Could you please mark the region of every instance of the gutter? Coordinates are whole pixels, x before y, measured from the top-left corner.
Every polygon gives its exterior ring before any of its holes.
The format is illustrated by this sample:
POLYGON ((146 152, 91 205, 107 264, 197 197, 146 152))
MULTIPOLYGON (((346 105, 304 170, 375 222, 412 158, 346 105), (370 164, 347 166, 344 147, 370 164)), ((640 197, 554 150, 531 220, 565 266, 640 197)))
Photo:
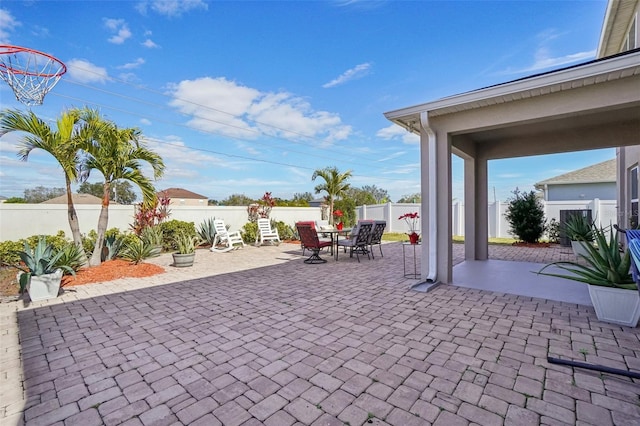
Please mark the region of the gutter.
POLYGON ((437 260, 436 256, 437 244, 437 178, 436 140, 435 133, 429 125, 429 120, 428 111, 420 112, 420 122, 422 130, 424 130, 428 137, 428 144, 429 162, 428 169, 429 177, 428 198, 429 202, 428 209, 428 217, 429 221, 428 225, 429 239, 429 268, 427 274, 427 282, 434 283, 437 281, 437 260))

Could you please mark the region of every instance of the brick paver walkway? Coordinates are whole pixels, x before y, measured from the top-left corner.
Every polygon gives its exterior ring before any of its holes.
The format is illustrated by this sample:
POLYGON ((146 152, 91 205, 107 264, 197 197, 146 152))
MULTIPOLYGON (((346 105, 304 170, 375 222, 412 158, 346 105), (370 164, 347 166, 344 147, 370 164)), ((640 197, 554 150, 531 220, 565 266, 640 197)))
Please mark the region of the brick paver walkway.
MULTIPOLYGON (((546 363, 547 355, 640 371, 640 330, 597 322, 593 308, 443 285, 428 294, 408 290, 410 282, 402 279, 402 252, 400 244, 385 244, 383 258, 358 262, 347 257, 321 265, 304 265, 297 246, 284 244, 278 247, 251 248, 223 254, 198 251, 195 267, 170 271, 160 276, 77 287, 52 302, 0 304, 0 424, 5 425, 179 425, 360 425, 364 424, 393 425, 625 425, 640 424, 640 386, 629 378, 546 363)), ((491 247, 491 258, 513 255, 514 249, 491 247)), ((539 256, 523 251, 517 259, 539 256)), ((164 256, 156 261, 167 266, 170 257, 164 256)), ((456 259, 460 258, 460 246, 455 246, 456 259)))

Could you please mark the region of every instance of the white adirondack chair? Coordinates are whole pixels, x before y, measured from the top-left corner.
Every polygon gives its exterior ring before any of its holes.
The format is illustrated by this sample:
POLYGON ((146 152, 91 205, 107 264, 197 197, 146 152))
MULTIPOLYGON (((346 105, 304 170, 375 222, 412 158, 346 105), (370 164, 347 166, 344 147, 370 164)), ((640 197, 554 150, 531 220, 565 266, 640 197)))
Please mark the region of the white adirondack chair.
POLYGON ((256 240, 256 244, 262 245, 266 241, 272 241, 277 243, 275 244, 280 244, 281 240, 280 241, 279 235, 277 229, 271 229, 270 219, 266 218, 261 218, 257 220, 258 230, 258 234, 256 240))
POLYGON ((214 222, 214 228, 216 232, 211 250, 214 252, 226 252, 246 246, 239 231, 229 232, 223 220, 216 219, 214 222))

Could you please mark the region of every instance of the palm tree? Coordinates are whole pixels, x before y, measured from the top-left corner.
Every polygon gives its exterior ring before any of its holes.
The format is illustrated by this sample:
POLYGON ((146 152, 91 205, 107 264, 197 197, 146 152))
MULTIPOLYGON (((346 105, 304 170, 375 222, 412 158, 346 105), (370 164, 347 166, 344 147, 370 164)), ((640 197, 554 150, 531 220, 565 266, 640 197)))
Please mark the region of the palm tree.
POLYGON ((346 192, 350 187, 350 183, 345 182, 352 176, 352 172, 349 170, 341 174, 336 167, 327 167, 327 168, 315 170, 312 176, 312 180, 315 180, 318 176, 324 179, 326 183, 317 185, 314 189, 316 194, 318 194, 323 191, 327 192, 326 200, 329 204, 330 212, 330 223, 334 224, 333 212, 334 202, 336 198, 344 196, 346 192))
MULTIPOLYGON (((82 150, 83 142, 86 138, 87 126, 81 117, 81 110, 74 108, 63 112, 56 121, 56 129, 51 128, 50 125, 30 111, 24 112, 17 110, 4 110, 0 112, 0 137, 7 133, 16 131, 26 133, 20 141, 18 145, 19 150, 18 155, 22 161, 27 161, 30 153, 35 149, 41 149, 52 155, 60 165, 64 172, 68 209, 68 218, 70 227, 75 245, 82 249, 82 239, 77 214, 72 200, 71 183, 82 179, 80 166, 84 154, 82 150)), ((87 260, 83 249, 81 263, 86 264, 87 260)))
POLYGON ((89 154, 85 166, 89 173, 93 170, 100 172, 104 178, 104 183, 101 209, 97 229, 97 237, 93 253, 89 262, 91 267, 101 264, 101 253, 108 224, 108 210, 110 202, 110 194, 112 185, 119 180, 129 181, 140 188, 143 196, 143 202, 148 205, 153 205, 156 199, 156 192, 152 181, 142 173, 143 162, 147 163, 152 167, 155 179, 161 178, 165 168, 162 158, 154 152, 148 149, 140 139, 141 134, 138 129, 130 128, 119 129, 114 123, 99 119, 91 122, 92 136, 92 143, 86 147, 89 154))

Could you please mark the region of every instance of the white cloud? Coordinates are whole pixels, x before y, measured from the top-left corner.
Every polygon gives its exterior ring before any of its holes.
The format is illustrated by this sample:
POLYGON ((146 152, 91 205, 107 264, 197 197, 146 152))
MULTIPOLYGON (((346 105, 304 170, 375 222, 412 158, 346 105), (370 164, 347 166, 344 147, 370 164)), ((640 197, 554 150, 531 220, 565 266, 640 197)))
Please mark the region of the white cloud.
POLYGON ((109 42, 115 44, 123 44, 126 40, 132 36, 132 34, 126 22, 122 19, 103 18, 104 24, 106 28, 115 33, 113 36, 108 39, 109 42))
POLYGON ((109 79, 106 69, 95 65, 88 61, 81 59, 72 59, 66 63, 68 74, 72 79, 82 83, 91 83, 95 82, 104 83, 109 79))
POLYGON ((174 85, 169 89, 174 99, 169 103, 181 112, 192 117, 188 124, 193 127, 203 131, 237 138, 256 139, 260 134, 291 139, 320 139, 328 143, 347 138, 351 133, 351 127, 343 124, 337 114, 324 111, 316 111, 304 100, 287 92, 268 93, 237 84, 224 78, 211 78, 207 77, 194 80, 186 80, 174 85))
POLYGON ((154 42, 150 39, 148 38, 143 42, 140 44, 144 46, 144 47, 151 48, 158 48, 161 46, 159 46, 154 42))
POLYGON ((540 47, 535 54, 535 62, 529 67, 521 71, 524 72, 528 72, 535 71, 557 67, 595 58, 596 50, 575 53, 557 57, 552 57, 548 49, 544 47, 540 47))
POLYGON ((145 118, 141 118, 143 119, 140 119, 140 123, 143 125, 147 125, 147 126, 152 124, 153 123, 149 120, 145 118))
POLYGON ((138 68, 146 62, 143 58, 138 58, 134 61, 117 67, 119 69, 134 69, 138 68))
POLYGON ((345 83, 352 80, 361 78, 368 74, 371 67, 371 63, 365 63, 357 65, 357 66, 346 71, 338 77, 322 86, 324 88, 329 88, 337 86, 345 83))
POLYGON ((8 10, 4 9, 0 9, 0 44, 10 44, 10 33, 17 27, 23 25, 14 18, 8 10))
POLYGON ((400 140, 406 144, 419 144, 420 138, 418 135, 408 131, 396 124, 391 124, 390 126, 380 129, 376 134, 376 136, 382 139, 387 140, 400 140))
POLYGON ((585 51, 558 56, 554 56, 549 46, 554 41, 561 38, 564 34, 558 32, 554 29, 547 29, 535 35, 537 46, 534 53, 533 64, 519 69, 508 68, 498 73, 498 75, 504 75, 528 73, 540 71, 554 68, 558 68, 563 66, 595 58, 596 50, 585 51))
POLYGON ((202 0, 151 0, 147 1, 142 1, 137 4, 136 9, 142 14, 146 14, 149 9, 161 15, 169 17, 177 17, 189 11, 198 9, 207 10, 208 6, 206 2, 202 0))

